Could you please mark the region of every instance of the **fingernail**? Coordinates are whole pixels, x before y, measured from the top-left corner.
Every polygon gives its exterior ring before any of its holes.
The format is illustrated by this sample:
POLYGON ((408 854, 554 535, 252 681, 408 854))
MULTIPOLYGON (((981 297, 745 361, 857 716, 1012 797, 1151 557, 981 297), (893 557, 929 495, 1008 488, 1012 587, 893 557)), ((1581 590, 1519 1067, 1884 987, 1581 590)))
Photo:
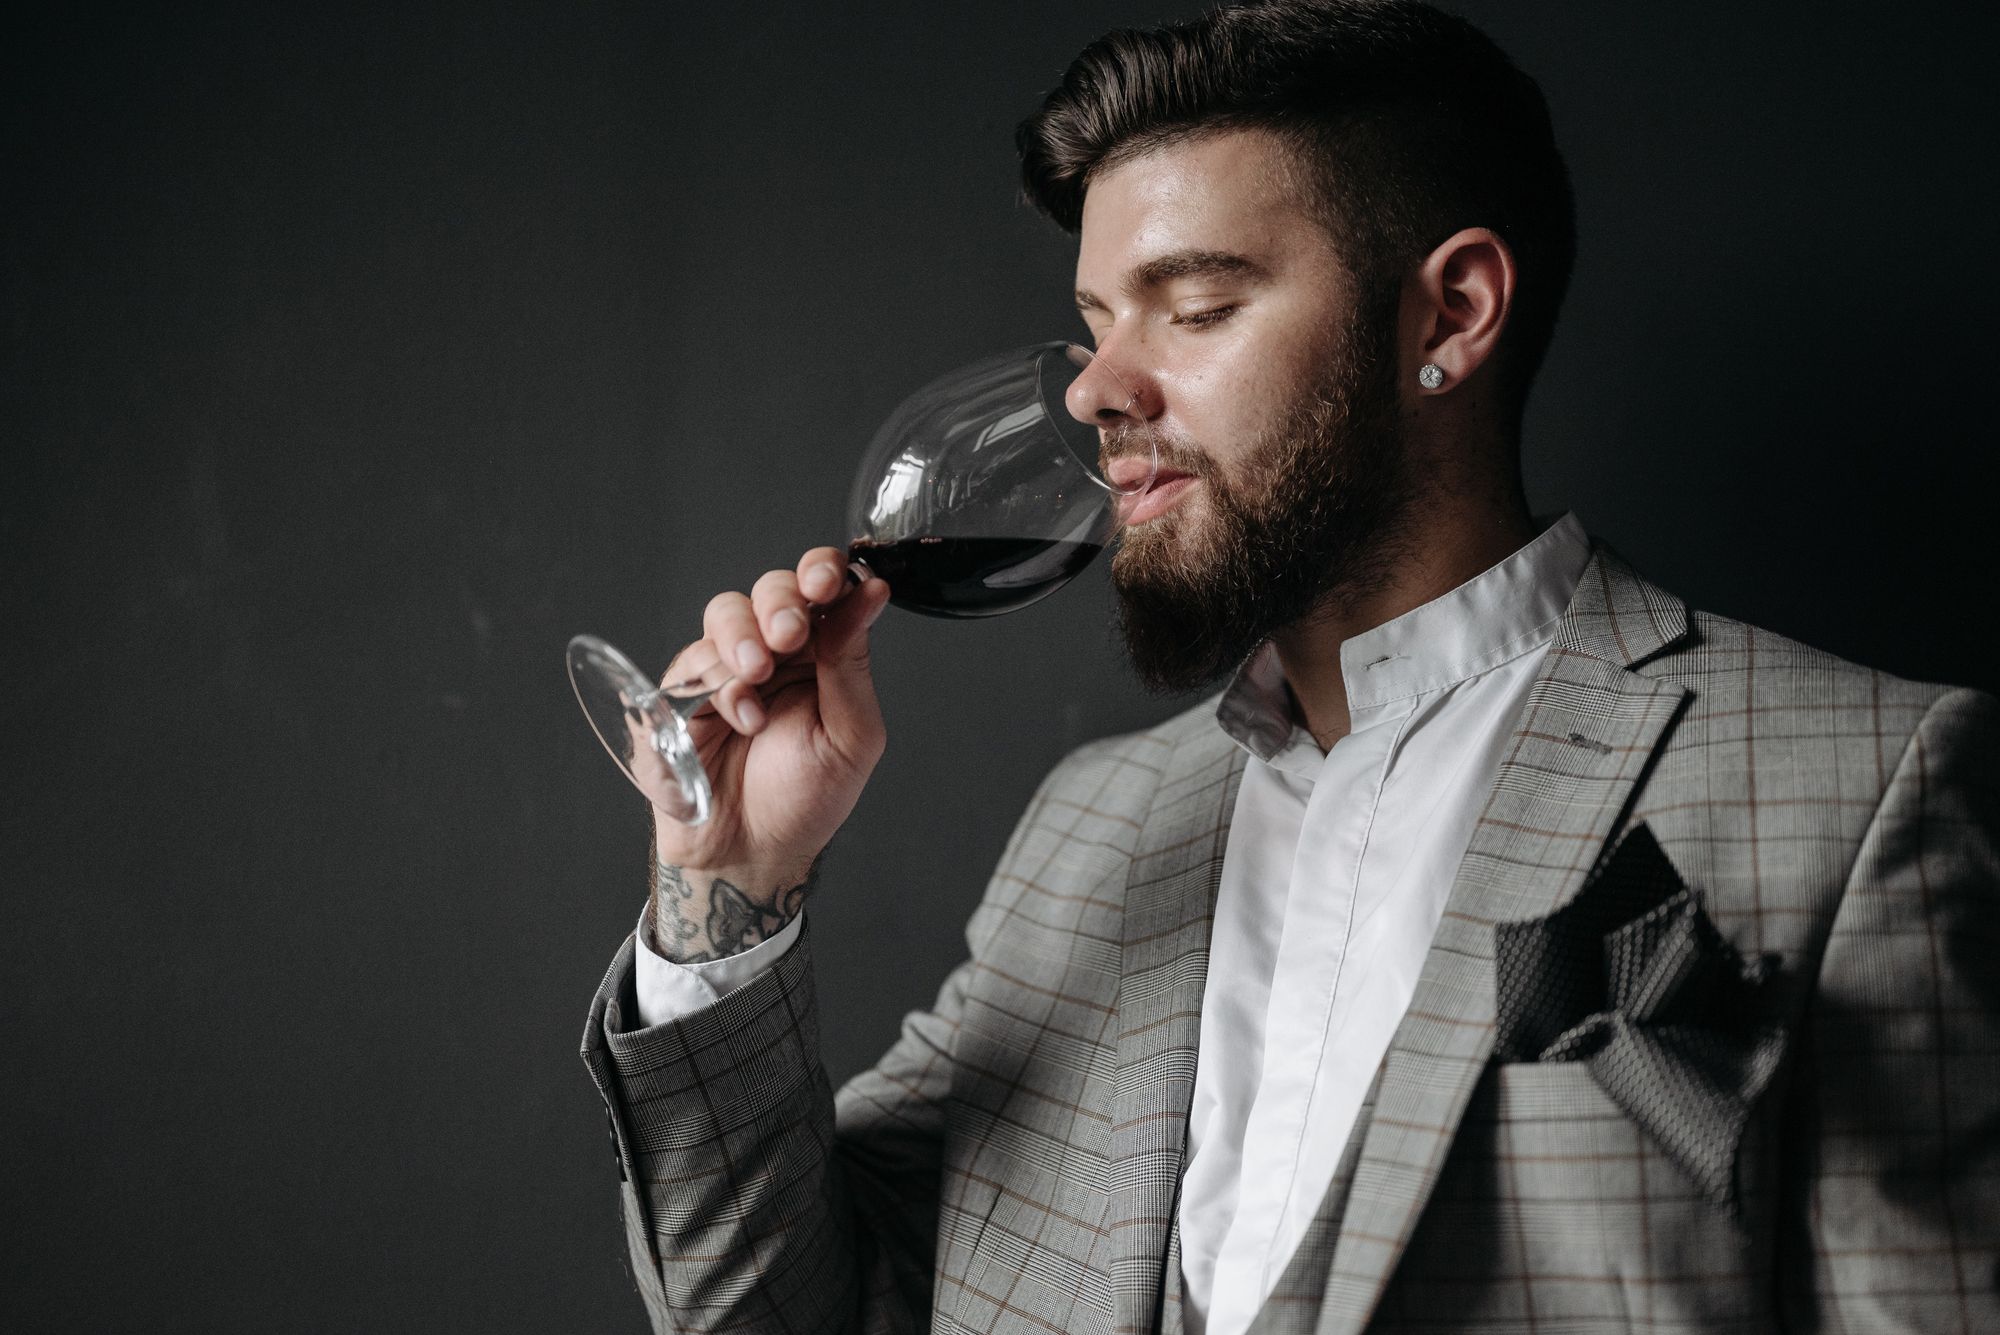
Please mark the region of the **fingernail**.
POLYGON ((795 609, 787 608, 775 614, 772 619, 773 629, 776 634, 786 636, 804 633, 807 629, 807 622, 801 613, 795 609))
POLYGON ((738 642, 733 651, 733 656, 740 672, 748 673, 756 671, 762 664, 763 647, 755 640, 747 638, 738 642))
POLYGON ((821 591, 821 596, 830 597, 841 588, 841 577, 837 568, 829 564, 822 564, 815 567, 812 573, 814 583, 821 591))
POLYGON ((889 604, 889 598, 884 597, 880 603, 869 613, 865 624, 871 627, 881 616, 889 604))
POLYGON ((764 712, 754 698, 744 698, 737 706, 737 714, 739 722, 744 729, 753 730, 762 726, 765 720, 764 712))

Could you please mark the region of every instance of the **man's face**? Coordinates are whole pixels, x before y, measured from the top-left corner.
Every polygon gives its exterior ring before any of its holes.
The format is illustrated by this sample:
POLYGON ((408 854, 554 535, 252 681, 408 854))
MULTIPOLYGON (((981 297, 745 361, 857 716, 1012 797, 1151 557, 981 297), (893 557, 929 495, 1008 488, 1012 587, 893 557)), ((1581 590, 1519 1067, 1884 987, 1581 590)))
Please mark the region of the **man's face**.
POLYGON ((1078 304, 1104 358, 1137 396, 1128 410, 1102 377, 1085 379, 1072 395, 1071 410, 1104 424, 1110 456, 1133 446, 1107 408, 1145 419, 1161 440, 1161 479, 1136 508, 1112 567, 1129 649, 1141 678, 1161 689, 1191 689, 1226 673, 1261 641, 1333 600, 1350 600, 1378 586, 1397 554, 1394 540, 1412 490, 1398 431, 1394 299, 1364 301, 1286 173, 1287 149, 1261 131, 1229 131, 1165 146, 1123 163, 1093 180, 1086 196, 1077 274, 1078 304))

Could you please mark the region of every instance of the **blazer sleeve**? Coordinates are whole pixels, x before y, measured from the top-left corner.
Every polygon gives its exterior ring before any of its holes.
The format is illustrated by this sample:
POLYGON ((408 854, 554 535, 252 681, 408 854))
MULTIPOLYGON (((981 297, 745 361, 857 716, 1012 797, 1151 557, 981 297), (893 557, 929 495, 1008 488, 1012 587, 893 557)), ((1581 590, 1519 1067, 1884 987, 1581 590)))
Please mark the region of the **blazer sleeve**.
MULTIPOLYGON (((633 990, 633 940, 628 936, 592 1002, 581 1053, 604 1100, 620 1165, 622 1213, 635 1280, 655 1331, 912 1332, 928 1329, 946 1111, 952 1085, 953 1049, 973 964, 969 959, 948 976, 931 1008, 905 1017, 899 1039, 878 1063, 833 1096, 820 1057, 809 923, 796 943, 765 972, 702 1010, 655 1027, 626 1029, 638 1016, 633 990)), ((1057 776, 1051 775, 1013 833, 996 878, 1008 870, 1057 776)))
POLYGON ((1779 1243, 1780 1272, 1793 1327, 1813 1331, 2000 1331, 2000 1035, 2000 943, 2000 702, 1978 692, 1956 689, 1935 701, 1910 739, 1863 842, 1829 934, 1807 1023, 1808 1057, 1794 1081, 1792 1129, 1804 1194, 1803 1222, 1779 1243))

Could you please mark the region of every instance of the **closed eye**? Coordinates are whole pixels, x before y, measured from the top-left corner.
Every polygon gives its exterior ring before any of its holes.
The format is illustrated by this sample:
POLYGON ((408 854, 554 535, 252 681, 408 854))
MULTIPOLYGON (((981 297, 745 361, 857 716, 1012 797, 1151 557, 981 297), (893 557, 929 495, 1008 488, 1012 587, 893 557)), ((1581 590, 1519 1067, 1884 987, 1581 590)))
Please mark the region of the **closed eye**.
POLYGON ((1219 323, 1233 315, 1239 308, 1235 305, 1226 305, 1219 307, 1174 316, 1169 323, 1182 326, 1201 328, 1219 323))

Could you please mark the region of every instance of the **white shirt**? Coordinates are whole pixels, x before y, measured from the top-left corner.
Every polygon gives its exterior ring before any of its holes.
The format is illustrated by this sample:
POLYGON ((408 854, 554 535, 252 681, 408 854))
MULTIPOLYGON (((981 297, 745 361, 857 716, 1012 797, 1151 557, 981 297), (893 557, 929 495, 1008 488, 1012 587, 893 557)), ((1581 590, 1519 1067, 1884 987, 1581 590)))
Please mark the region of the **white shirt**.
POLYGON ((1450 888, 1535 673, 1589 558, 1588 537, 1567 514, 1519 551, 1456 589, 1341 644, 1351 730, 1324 753, 1293 717, 1287 690, 1269 645, 1244 665, 1217 708, 1222 728, 1250 753, 1237 798, 1218 891, 1180 1209, 1184 1321, 1191 1335, 1239 1335, 1270 1295, 1327 1191, 1359 1109, 1413 992, 1450 888))
MULTIPOLYGON (((1471 581, 1341 645, 1351 730, 1325 753, 1293 718, 1287 691, 1268 645, 1241 668, 1217 708, 1221 727, 1249 752, 1225 854, 1214 924, 1180 1212, 1184 1319, 1192 1335, 1239 1335, 1269 1296, 1327 1190, 1363 1099, 1412 994, 1451 884, 1533 677, 1589 558, 1588 536, 1567 514, 1523 548, 1471 581)), ((688 1014, 761 973, 798 937, 797 919, 769 941, 725 960, 683 968, 658 957, 638 932, 635 985, 642 1024, 653 1025, 688 1014)))

